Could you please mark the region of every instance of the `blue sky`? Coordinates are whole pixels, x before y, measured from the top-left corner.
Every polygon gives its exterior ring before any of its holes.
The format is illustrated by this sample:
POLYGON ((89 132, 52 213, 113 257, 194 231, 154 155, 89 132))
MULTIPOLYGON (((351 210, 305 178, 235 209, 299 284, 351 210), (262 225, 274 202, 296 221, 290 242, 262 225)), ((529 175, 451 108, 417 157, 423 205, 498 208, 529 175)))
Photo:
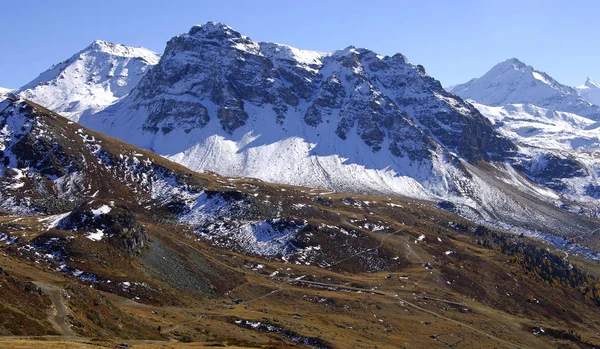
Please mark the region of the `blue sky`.
POLYGON ((369 48, 381 54, 404 53, 412 63, 424 65, 428 73, 446 85, 459 83, 483 74, 495 64, 511 57, 516 57, 566 84, 579 86, 589 74, 600 80, 600 1, 508 0, 422 1, 329 1, 325 0, 279 1, 199 1, 157 0, 135 1, 122 0, 84 1, 0 0, 3 15, 0 21, 0 86, 14 88, 23 85, 51 66, 69 57, 96 39, 100 39, 135 46, 143 46, 161 53, 169 37, 185 32, 193 25, 213 20, 223 22, 255 40, 280 42, 305 49, 329 51, 351 45, 369 48))

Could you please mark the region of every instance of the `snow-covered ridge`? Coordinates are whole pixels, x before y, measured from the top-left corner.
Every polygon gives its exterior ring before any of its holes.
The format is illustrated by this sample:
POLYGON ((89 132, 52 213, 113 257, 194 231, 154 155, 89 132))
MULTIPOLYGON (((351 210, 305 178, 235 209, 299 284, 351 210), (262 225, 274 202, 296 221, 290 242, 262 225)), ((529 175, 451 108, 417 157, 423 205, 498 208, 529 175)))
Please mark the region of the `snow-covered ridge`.
POLYGON ((481 77, 453 87, 451 92, 464 98, 473 100, 478 103, 490 106, 502 106, 510 104, 532 104, 547 109, 572 113, 596 120, 600 120, 600 107, 592 104, 582 98, 577 89, 562 84, 543 72, 536 70, 515 58, 497 64, 481 77))
POLYGON ((94 42, 81 52, 87 52, 91 51, 102 52, 112 55, 127 58, 140 58, 145 60, 150 65, 156 65, 161 57, 156 53, 144 47, 133 47, 101 40, 95 40, 94 42))
POLYGON ((12 91, 12 89, 1 87, 0 88, 0 96, 5 95, 12 91))
POLYGON ((75 121, 83 114, 91 114, 102 109, 128 94, 150 67, 158 63, 159 55, 147 49, 140 47, 133 47, 97 40, 87 47, 70 58, 53 66, 29 83, 14 92, 18 94, 75 121))

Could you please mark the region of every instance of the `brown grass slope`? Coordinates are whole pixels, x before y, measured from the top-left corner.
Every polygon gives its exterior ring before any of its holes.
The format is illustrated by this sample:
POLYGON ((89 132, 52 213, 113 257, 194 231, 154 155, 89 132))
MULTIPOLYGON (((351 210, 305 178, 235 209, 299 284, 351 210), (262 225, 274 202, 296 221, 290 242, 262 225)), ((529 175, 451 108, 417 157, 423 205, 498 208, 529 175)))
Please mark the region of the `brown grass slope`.
MULTIPOLYGON (((398 198, 353 195, 264 183, 253 179, 230 179, 207 173, 197 174, 154 154, 84 128, 32 103, 25 102, 55 143, 40 144, 34 139, 28 140, 29 148, 47 152, 58 149, 60 156, 45 162, 43 167, 54 173, 68 173, 65 164, 78 163, 82 181, 68 193, 57 189, 48 176, 29 174, 23 187, 10 194, 33 203, 36 211, 26 216, 5 215, 0 217, 0 232, 19 239, 14 244, 0 243, 0 334, 0 347, 114 347, 124 342, 135 348, 172 347, 190 348, 217 345, 263 348, 299 347, 372 348, 468 347, 487 348, 519 347, 523 348, 592 347, 600 344, 599 306, 594 302, 594 266, 568 260, 572 267, 556 264, 550 272, 527 261, 546 250, 562 259, 565 255, 540 242, 502 232, 487 230, 424 202, 398 198), (261 256, 247 253, 242 246, 226 241, 206 241, 197 234, 199 227, 178 222, 180 202, 153 200, 146 184, 127 168, 134 157, 148 161, 140 170, 167 171, 181 186, 222 196, 235 205, 224 219, 239 220, 276 219, 307 222, 292 241, 298 249, 312 247, 310 256, 300 254, 261 256), (85 205, 112 203, 121 208, 109 222, 119 228, 133 224, 142 241, 124 233, 118 240, 91 241, 83 231, 48 227, 48 215, 87 209, 85 205), (93 144, 101 145, 103 159, 110 158, 111 168, 100 162, 93 144), (576 283, 572 265, 587 279, 576 283)), ((35 155, 28 157, 33 173, 40 159, 35 155)))

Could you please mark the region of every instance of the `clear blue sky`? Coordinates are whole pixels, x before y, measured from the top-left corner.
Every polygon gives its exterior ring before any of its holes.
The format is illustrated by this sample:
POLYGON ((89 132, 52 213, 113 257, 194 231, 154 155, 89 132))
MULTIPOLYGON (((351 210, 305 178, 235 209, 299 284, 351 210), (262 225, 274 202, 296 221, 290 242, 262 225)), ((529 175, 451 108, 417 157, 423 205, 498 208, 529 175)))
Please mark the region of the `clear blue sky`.
POLYGON ((80 0, 66 1, 0 0, 0 86, 12 88, 20 87, 54 64, 66 59, 96 39, 100 39, 135 46, 143 46, 161 53, 169 37, 185 32, 193 25, 213 21, 224 22, 255 40, 279 42, 306 49, 329 51, 351 45, 369 48, 382 54, 404 53, 411 62, 424 65, 428 73, 446 85, 459 83, 483 74, 496 63, 512 57, 516 57, 566 84, 580 85, 589 74, 600 80, 600 1, 594 0, 537 0, 393 1, 331 1, 325 0, 279 1, 209 1, 147 0, 143 1, 115 0, 92 1, 80 0))

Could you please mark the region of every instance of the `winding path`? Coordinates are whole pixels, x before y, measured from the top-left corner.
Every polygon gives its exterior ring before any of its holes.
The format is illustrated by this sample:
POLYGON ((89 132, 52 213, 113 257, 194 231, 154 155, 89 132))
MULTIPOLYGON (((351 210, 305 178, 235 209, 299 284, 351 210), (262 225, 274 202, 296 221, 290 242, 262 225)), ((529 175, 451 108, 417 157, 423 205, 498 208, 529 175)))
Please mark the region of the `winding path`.
POLYGON ((67 322, 67 309, 62 296, 62 289, 56 286, 47 284, 40 282, 34 282, 35 285, 41 289, 43 293, 49 297, 53 305, 53 309, 48 318, 54 327, 62 336, 74 338, 77 337, 67 322))

